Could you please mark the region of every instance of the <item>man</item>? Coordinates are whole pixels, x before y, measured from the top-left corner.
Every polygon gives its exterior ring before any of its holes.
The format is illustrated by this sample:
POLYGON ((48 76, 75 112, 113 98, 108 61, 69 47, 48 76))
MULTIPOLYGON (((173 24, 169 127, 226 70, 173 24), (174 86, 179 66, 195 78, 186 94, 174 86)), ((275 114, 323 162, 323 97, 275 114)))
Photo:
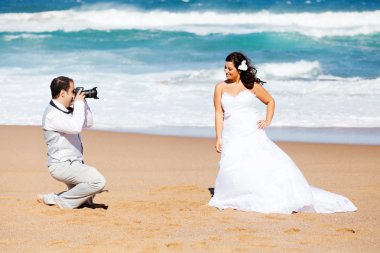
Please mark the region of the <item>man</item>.
POLYGON ((67 77, 61 76, 53 79, 50 86, 52 98, 43 115, 42 126, 44 132, 44 136, 48 149, 48 168, 51 175, 55 179, 64 183, 68 186, 68 190, 58 194, 53 193, 41 195, 38 195, 38 200, 47 205, 56 205, 62 208, 76 208, 85 203, 90 204, 95 194, 101 192, 105 185, 105 179, 95 168, 84 164, 83 159, 83 149, 80 134, 83 128, 87 128, 91 127, 93 123, 92 114, 85 99, 82 89, 74 94, 74 84, 73 80, 67 77))

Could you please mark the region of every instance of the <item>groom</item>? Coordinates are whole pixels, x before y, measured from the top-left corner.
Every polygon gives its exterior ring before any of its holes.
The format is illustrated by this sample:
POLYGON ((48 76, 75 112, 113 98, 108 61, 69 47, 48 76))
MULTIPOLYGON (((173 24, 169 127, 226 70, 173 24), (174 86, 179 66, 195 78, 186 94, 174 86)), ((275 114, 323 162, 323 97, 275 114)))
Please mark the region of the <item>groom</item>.
POLYGON ((69 190, 58 194, 54 193, 38 195, 38 200, 47 205, 56 205, 62 208, 76 208, 85 203, 91 205, 93 196, 102 191, 105 185, 105 179, 96 169, 83 163, 83 148, 80 135, 81 129, 91 127, 93 123, 92 114, 83 94, 82 89, 74 94, 74 81, 67 77, 61 76, 53 79, 50 86, 52 98, 43 115, 42 125, 44 136, 48 149, 48 170, 53 178, 66 184, 69 190))

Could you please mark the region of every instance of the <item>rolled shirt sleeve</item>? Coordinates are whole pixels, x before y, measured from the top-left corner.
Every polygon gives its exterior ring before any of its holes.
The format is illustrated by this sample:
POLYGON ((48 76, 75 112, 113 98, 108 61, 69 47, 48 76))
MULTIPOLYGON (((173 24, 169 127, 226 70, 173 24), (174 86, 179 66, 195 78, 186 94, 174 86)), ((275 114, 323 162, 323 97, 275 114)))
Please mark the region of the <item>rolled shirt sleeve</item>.
POLYGON ((93 122, 93 116, 89 106, 87 102, 85 102, 85 120, 83 128, 88 128, 92 127, 94 123, 93 122))

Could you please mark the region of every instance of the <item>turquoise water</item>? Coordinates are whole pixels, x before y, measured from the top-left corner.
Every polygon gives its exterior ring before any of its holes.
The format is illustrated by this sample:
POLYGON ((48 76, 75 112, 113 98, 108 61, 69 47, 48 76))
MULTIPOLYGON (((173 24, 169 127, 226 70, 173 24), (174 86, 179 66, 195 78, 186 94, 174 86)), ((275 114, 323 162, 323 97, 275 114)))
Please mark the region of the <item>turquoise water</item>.
MULTIPOLYGON (((273 127, 279 129, 301 128, 310 129, 375 129, 380 127, 380 1, 162 1, 114 1, 110 3, 99 1, 3 1, 0 7, 0 85, 3 91, 0 95, 0 124, 40 125, 42 111, 50 99, 49 86, 51 79, 59 75, 71 76, 77 84, 88 88, 98 86, 100 101, 89 101, 95 115, 97 129, 149 132, 170 134, 170 131, 184 135, 212 136, 213 116, 212 96, 214 84, 224 79, 223 68, 225 56, 230 52, 238 50, 246 53, 256 65, 259 77, 267 81, 265 87, 275 98, 277 107, 273 127), (196 129, 210 129, 205 132, 196 129)), ((264 105, 257 104, 264 118, 264 105)), ((289 136, 295 141, 298 137, 288 131, 289 136)), ((277 134, 274 139, 285 139, 277 134)), ((375 132, 368 131, 370 137, 375 132)))
MULTIPOLYGON (((333 11, 359 11, 376 10, 380 9, 380 5, 379 1, 331 0, 312 0, 310 1, 304 0, 229 0, 151 0, 147 1, 137 0, 113 0, 111 3, 129 5, 145 10, 161 9, 173 11, 197 11, 212 10, 237 12, 244 11, 253 11, 268 10, 279 13, 286 12, 299 12, 310 11, 314 12, 333 11)), ((57 10, 66 10, 85 6, 93 4, 106 4, 108 1, 90 0, 66 0, 56 1, 34 0, 13 0, 11 1, 2 1, 2 5, 0 5, 0 13, 25 12, 39 12, 57 10)))

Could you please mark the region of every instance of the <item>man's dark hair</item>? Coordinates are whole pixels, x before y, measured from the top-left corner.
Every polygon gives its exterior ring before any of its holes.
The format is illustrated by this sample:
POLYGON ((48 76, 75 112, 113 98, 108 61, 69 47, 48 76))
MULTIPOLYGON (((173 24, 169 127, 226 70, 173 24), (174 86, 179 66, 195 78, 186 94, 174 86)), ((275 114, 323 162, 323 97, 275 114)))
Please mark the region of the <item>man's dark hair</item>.
POLYGON ((52 97, 53 98, 57 98, 62 90, 68 91, 70 87, 70 82, 73 82, 73 80, 67 77, 63 76, 60 76, 53 79, 50 86, 52 97))

